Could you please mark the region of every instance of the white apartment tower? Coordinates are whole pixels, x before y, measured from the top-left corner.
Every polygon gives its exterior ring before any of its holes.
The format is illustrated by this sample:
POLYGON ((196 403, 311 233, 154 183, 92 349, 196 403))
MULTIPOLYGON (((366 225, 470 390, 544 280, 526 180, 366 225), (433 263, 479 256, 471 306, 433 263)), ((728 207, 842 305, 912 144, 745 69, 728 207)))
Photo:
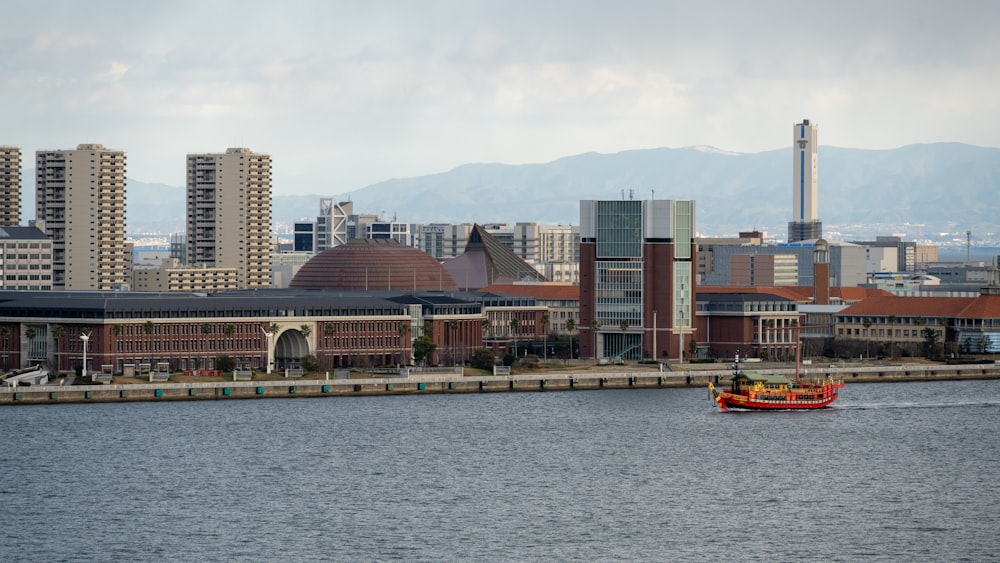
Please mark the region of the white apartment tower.
POLYGON ((793 205, 792 220, 788 225, 788 243, 806 240, 818 239, 822 237, 822 225, 818 217, 818 145, 817 136, 818 126, 807 119, 793 126, 793 174, 792 184, 793 205))
POLYGON ((18 226, 20 222, 21 155, 19 147, 7 146, 0 146, 0 226, 18 226))
POLYGON ((208 268, 237 268, 239 289, 270 288, 271 175, 271 155, 252 152, 249 148, 230 148, 220 154, 187 154, 187 198, 186 211, 187 233, 187 258, 190 265, 208 268))
POLYGON ((125 151, 107 149, 99 144, 81 144, 74 150, 42 150, 36 152, 36 218, 46 234, 52 238, 52 286, 54 290, 114 290, 128 287, 129 277, 125 239, 125 151))

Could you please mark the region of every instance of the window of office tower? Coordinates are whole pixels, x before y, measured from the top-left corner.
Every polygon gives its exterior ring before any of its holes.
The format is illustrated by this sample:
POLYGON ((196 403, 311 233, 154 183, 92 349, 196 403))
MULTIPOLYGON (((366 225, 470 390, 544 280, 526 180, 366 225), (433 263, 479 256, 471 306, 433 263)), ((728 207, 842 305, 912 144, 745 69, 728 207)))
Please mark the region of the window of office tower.
POLYGON ((597 201, 597 232, 597 258, 642 258, 642 201, 624 200, 622 201, 597 201))

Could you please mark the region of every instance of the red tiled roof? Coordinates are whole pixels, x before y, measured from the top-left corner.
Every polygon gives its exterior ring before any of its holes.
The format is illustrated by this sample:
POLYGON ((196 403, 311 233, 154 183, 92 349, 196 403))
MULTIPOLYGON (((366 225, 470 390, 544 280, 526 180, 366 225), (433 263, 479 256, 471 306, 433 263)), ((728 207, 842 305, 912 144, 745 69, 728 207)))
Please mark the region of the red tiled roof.
POLYGON ((841 315, 865 315, 916 317, 955 317, 971 305, 977 298, 955 297, 913 297, 888 295, 872 297, 852 305, 841 311, 841 315))
POLYGON ((482 288, 478 291, 492 293, 502 293, 532 297, 539 299, 579 300, 580 289, 578 285, 544 283, 546 284, 493 284, 482 288))
POLYGON ((764 287, 707 286, 699 286, 695 289, 697 294, 760 294, 771 295, 797 302, 807 302, 811 300, 812 288, 796 286, 764 287))
POLYGON ((1000 319, 1000 295, 983 295, 978 297, 964 309, 960 313, 954 316, 961 318, 988 319, 1000 319))

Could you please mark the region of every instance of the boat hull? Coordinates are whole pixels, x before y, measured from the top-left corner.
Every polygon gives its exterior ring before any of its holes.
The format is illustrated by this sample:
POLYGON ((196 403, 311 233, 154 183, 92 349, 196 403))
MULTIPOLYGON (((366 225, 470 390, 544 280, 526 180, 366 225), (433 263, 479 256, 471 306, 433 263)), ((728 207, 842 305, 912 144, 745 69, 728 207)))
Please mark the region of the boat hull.
POLYGON ((838 397, 837 389, 842 388, 842 383, 833 384, 808 388, 798 388, 793 392, 782 395, 771 394, 762 396, 758 393, 735 393, 725 390, 717 390, 710 382, 709 389, 712 398, 722 410, 734 409, 751 410, 808 410, 825 408, 835 401, 838 397))

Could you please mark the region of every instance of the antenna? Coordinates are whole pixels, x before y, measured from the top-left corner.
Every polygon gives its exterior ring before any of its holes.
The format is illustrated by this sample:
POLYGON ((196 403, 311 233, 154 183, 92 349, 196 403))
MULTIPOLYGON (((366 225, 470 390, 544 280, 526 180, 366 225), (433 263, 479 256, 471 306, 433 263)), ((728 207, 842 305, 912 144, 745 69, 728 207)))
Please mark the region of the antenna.
POLYGON ((631 187, 629 190, 629 200, 633 200, 634 198, 634 191, 631 187))

